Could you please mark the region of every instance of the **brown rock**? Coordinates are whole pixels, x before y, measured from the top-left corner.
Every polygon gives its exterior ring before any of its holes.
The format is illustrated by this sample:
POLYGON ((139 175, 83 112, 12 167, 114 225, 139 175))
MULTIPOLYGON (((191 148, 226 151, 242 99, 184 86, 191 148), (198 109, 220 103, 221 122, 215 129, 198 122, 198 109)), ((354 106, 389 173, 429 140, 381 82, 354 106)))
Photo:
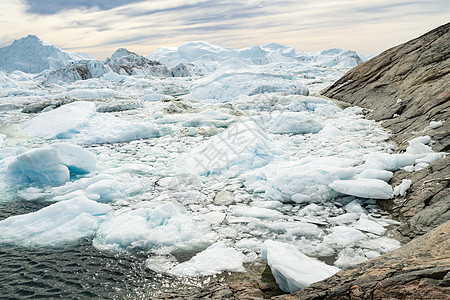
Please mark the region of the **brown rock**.
MULTIPOLYGON (((366 117, 382 122, 382 126, 392 132, 391 140, 403 149, 408 145, 407 141, 417 136, 428 135, 434 140, 433 150, 438 151, 450 151, 450 22, 435 29, 420 37, 385 51, 376 57, 352 69, 343 77, 321 93, 325 96, 373 110, 366 117), (442 126, 434 129, 429 126, 432 120, 444 121, 442 126)), ((408 173, 401 171, 395 173, 390 185, 398 185, 403 178, 411 179, 413 183, 407 196, 380 203, 405 223, 398 230, 399 235, 410 238, 421 235, 450 219, 450 200, 449 196, 450 158, 435 162, 420 172, 408 173)))
POLYGON ((350 70, 347 74, 321 93, 325 96, 372 110, 368 117, 378 121, 383 121, 383 126, 395 134, 392 138, 399 146, 407 146, 406 141, 414 137, 416 133, 420 135, 429 134, 436 143, 434 150, 439 151, 450 151, 450 125, 449 121, 450 110, 450 22, 420 37, 390 49, 350 70), (446 120, 441 127, 434 129, 430 128, 428 123, 433 120, 446 120), (401 98, 402 102, 397 103, 397 99, 401 98))

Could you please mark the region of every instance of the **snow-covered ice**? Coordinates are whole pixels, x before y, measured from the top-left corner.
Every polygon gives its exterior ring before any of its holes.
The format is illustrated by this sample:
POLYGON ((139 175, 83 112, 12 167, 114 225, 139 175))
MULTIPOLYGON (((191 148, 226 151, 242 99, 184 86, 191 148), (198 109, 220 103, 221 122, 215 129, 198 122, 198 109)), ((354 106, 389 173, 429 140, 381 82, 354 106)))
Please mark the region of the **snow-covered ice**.
POLYGON ((195 219, 187 212, 183 206, 174 202, 169 202, 156 207, 146 207, 144 203, 135 209, 123 209, 109 215, 107 219, 101 224, 96 237, 93 242, 95 246, 102 250, 115 251, 120 251, 136 249, 149 249, 156 251, 162 248, 163 253, 169 250, 182 249, 190 249, 202 246, 215 236, 209 231, 208 227, 200 221, 195 219))
POLYGON ((134 122, 121 119, 109 114, 101 113, 97 113, 95 104, 91 102, 79 101, 64 105, 56 109, 46 112, 41 113, 32 119, 24 123, 22 127, 25 132, 31 135, 45 139, 73 139, 76 144, 84 144, 111 143, 129 141, 139 139, 158 137, 161 134, 155 125, 138 122, 134 122))
POLYGON ((88 123, 89 119, 96 111, 95 104, 91 102, 85 102, 81 101, 71 103, 50 111, 42 113, 33 118, 22 125, 22 129, 27 133, 34 136, 46 139, 67 138, 71 135, 78 133, 88 123))

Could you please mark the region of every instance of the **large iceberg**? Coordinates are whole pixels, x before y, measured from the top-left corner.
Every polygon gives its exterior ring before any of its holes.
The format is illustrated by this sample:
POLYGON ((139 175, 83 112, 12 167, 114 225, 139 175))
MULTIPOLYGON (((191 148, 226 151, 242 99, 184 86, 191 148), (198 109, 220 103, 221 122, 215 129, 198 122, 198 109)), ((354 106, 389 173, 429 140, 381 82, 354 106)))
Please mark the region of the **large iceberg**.
POLYGON ((262 256, 267 262, 277 283, 282 290, 286 292, 293 293, 298 291, 301 289, 306 287, 315 282, 320 281, 331 276, 340 270, 338 267, 331 266, 305 255, 299 251, 292 245, 280 242, 268 240, 262 245, 262 256))
POLYGON ((80 101, 64 105, 56 109, 42 113, 36 116, 22 125, 22 129, 27 133, 31 135, 45 139, 68 138, 68 137, 77 133, 88 123, 90 117, 96 112, 96 108, 94 102, 88 102, 80 101))
POLYGON ((28 134, 45 139, 72 139, 75 143, 80 144, 113 143, 148 138, 159 137, 160 133, 155 125, 141 122, 127 121, 110 114, 96 112, 96 107, 93 102, 81 101, 77 101, 40 114, 22 125, 23 130, 28 134))

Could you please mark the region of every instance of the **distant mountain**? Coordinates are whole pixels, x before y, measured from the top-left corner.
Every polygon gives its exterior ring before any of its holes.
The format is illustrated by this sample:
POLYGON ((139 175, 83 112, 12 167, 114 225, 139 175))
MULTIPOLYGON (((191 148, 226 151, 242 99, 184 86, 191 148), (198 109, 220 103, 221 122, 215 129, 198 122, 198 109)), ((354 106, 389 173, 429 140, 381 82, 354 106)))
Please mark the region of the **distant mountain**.
POLYGON ((0 48, 0 69, 11 72, 18 70, 28 73, 38 73, 48 69, 58 69, 63 67, 72 62, 86 59, 90 59, 94 58, 85 54, 68 53, 42 40, 34 35, 28 35, 28 36, 14 41, 11 45, 0 48))
POLYGON ((120 48, 110 57, 103 61, 93 60, 83 60, 72 62, 61 68, 49 72, 46 76, 46 83, 55 83, 59 81, 67 82, 71 82, 93 78, 100 78, 105 74, 111 72, 127 76, 135 75, 144 76, 167 77, 185 77, 190 76, 189 70, 184 64, 180 64, 170 69, 166 65, 129 51, 124 48, 120 48))

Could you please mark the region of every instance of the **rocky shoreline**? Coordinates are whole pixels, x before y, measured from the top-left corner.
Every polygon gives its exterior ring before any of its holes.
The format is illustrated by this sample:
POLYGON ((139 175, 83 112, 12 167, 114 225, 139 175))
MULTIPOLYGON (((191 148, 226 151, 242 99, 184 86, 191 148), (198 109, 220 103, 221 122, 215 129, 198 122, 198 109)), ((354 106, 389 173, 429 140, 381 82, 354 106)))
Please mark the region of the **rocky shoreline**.
MULTIPOLYGON (((396 238, 407 243, 400 248, 369 261, 341 271, 326 280, 316 283, 295 294, 274 296, 273 292, 276 288, 275 282, 256 276, 252 279, 216 281, 204 287, 181 294, 177 293, 163 295, 160 299, 352 299, 450 299, 450 157, 448 156, 416 172, 407 172, 403 170, 396 172, 390 182, 392 186, 398 185, 403 179, 412 179, 412 184, 406 196, 380 202, 381 206, 400 220, 403 224, 394 231, 396 238)), ((418 136, 429 135, 433 141, 432 150, 439 152, 450 152, 450 22, 433 30, 418 38, 387 50, 376 57, 354 68, 330 87, 322 91, 322 95, 351 105, 355 105, 372 110, 366 117, 382 122, 382 126, 392 133, 391 142, 401 151, 406 148, 408 140, 418 136)))

